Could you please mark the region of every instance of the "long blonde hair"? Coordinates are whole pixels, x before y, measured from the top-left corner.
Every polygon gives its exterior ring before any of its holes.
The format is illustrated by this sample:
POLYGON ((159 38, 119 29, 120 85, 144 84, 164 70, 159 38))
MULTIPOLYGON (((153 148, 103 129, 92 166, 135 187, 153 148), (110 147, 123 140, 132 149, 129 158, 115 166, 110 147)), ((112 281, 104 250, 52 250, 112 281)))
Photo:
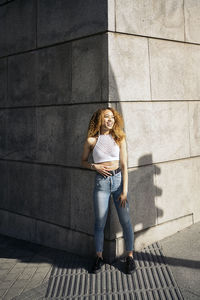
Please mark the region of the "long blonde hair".
POLYGON ((109 110, 113 113, 115 121, 113 127, 110 131, 110 133, 114 139, 118 146, 125 137, 125 134, 123 128, 124 128, 124 124, 123 119, 119 112, 117 112, 114 108, 108 107, 107 108, 99 109, 95 112, 93 114, 89 123, 87 136, 90 137, 97 137, 100 133, 100 128, 102 124, 102 119, 103 113, 105 110, 109 110))

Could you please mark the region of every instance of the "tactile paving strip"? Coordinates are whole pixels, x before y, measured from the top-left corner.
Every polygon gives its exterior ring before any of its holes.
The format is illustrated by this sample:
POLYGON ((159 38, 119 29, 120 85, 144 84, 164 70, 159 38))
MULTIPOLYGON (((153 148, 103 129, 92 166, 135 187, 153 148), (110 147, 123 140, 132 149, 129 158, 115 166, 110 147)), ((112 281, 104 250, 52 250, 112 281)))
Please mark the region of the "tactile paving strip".
POLYGON ((36 289, 37 291, 37 298, 34 297, 34 291, 32 290, 20 295, 21 296, 14 299, 67 299, 90 300, 130 300, 163 300, 167 299, 182 300, 183 298, 170 269, 166 263, 159 243, 156 243, 139 252, 135 252, 136 271, 130 275, 125 274, 124 269, 124 259, 120 259, 111 265, 105 264, 100 272, 96 274, 90 273, 92 262, 74 255, 66 256, 64 260, 56 263, 52 270, 49 282, 42 285, 36 289))

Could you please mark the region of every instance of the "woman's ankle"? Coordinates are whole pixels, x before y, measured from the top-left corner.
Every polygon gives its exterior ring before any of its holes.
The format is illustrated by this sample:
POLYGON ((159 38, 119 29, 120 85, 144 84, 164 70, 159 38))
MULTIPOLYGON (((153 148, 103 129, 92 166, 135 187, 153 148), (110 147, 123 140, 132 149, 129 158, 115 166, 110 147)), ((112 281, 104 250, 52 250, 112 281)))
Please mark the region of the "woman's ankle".
POLYGON ((103 259, 102 252, 97 252, 96 255, 97 256, 103 259))
POLYGON ((133 258, 133 251, 127 251, 127 256, 129 256, 133 258))

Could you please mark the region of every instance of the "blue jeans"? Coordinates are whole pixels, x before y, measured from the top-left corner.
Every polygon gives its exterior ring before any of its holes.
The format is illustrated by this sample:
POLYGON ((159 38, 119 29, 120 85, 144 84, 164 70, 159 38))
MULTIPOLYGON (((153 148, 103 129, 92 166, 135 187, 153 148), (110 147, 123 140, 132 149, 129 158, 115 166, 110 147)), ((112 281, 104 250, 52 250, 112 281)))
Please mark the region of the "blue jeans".
POLYGON ((123 188, 123 180, 121 172, 117 173, 117 174, 110 176, 104 178, 101 174, 97 173, 95 179, 95 185, 93 195, 94 208, 95 218, 95 227, 94 225, 95 233, 95 242, 96 252, 103 252, 104 233, 104 229, 106 222, 108 213, 110 196, 112 193, 115 206, 116 207, 120 223, 122 227, 125 241, 126 249, 128 251, 133 251, 133 245, 134 235, 130 218, 129 211, 129 204, 127 201, 125 207, 120 206, 120 202, 118 198, 122 192, 123 188))

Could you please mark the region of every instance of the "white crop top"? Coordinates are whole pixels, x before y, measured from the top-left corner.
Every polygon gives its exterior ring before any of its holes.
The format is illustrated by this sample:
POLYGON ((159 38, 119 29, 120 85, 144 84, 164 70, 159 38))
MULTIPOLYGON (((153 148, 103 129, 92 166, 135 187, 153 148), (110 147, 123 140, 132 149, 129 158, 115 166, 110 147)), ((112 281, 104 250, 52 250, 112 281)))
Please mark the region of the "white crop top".
POLYGON ((94 163, 97 163, 109 161, 119 160, 119 156, 120 150, 118 145, 110 134, 106 135, 99 135, 98 139, 93 150, 93 157, 94 163))

